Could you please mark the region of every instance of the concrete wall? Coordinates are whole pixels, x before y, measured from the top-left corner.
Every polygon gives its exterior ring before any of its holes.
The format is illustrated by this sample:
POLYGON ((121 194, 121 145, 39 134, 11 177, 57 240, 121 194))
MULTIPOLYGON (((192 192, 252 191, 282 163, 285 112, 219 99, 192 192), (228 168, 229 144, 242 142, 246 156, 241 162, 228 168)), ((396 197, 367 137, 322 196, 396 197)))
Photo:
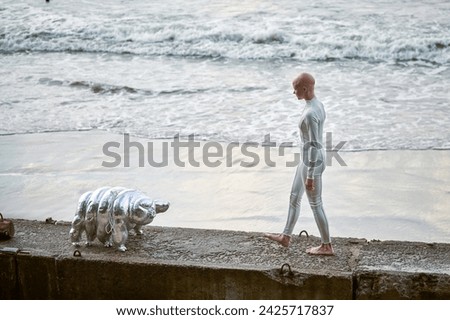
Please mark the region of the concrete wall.
POLYGON ((80 257, 53 257, 38 255, 0 253, 0 284, 0 299, 450 299, 450 276, 438 274, 368 271, 344 274, 322 274, 295 271, 291 274, 286 270, 282 273, 278 270, 256 270, 221 268, 179 264, 137 263, 114 262, 80 257))
POLYGON ((287 271, 282 275, 279 270, 255 270, 220 268, 171 264, 145 263, 127 263, 78 258, 62 258, 41 256, 0 254, 1 282, 0 299, 352 299, 352 274, 331 276, 296 272, 290 275, 287 271))
POLYGON ((70 223, 49 224, 37 221, 15 220, 16 234, 14 238, 0 242, 0 299, 268 299, 450 299, 450 244, 402 242, 398 241, 368 241, 364 239, 332 238, 336 255, 331 257, 308 256, 305 249, 320 242, 320 238, 312 236, 293 237, 291 246, 287 249, 266 239, 260 233, 147 226, 143 235, 129 237, 127 252, 120 252, 113 248, 105 248, 96 240, 92 246, 78 248, 82 255, 76 258, 69 237, 70 223))

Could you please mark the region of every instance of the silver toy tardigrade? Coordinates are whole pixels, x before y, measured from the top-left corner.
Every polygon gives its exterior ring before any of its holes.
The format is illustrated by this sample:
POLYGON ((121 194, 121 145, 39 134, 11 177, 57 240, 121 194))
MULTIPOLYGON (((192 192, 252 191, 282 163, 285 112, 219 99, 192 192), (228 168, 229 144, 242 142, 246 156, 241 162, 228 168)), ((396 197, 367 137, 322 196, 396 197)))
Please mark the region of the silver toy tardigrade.
POLYGON ((96 238, 107 247, 114 245, 121 251, 127 251, 126 244, 130 230, 132 229, 138 234, 142 234, 141 227, 152 222, 156 214, 164 212, 169 208, 169 202, 161 200, 153 200, 140 191, 121 187, 103 187, 98 189, 84 193, 79 199, 77 209, 72 224, 70 235, 71 241, 74 246, 79 246, 83 232, 86 232, 86 245, 89 246, 96 238))

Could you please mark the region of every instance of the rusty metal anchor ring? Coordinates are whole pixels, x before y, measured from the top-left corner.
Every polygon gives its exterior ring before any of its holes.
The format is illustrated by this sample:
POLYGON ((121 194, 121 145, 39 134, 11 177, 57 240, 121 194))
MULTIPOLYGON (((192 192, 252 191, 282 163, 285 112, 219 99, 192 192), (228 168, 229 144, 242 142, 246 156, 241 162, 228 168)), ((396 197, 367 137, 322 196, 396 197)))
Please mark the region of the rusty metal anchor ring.
POLYGON ((281 275, 285 275, 285 271, 284 270, 286 266, 288 269, 287 275, 290 276, 294 275, 293 274, 291 267, 288 263, 284 263, 281 267, 280 269, 280 273, 281 275))
POLYGON ((302 230, 299 234, 299 237, 301 237, 303 233, 305 233, 307 238, 309 238, 309 235, 307 231, 306 230, 302 230))
POLYGON ((74 251, 73 254, 74 257, 81 257, 81 253, 78 249, 74 251))

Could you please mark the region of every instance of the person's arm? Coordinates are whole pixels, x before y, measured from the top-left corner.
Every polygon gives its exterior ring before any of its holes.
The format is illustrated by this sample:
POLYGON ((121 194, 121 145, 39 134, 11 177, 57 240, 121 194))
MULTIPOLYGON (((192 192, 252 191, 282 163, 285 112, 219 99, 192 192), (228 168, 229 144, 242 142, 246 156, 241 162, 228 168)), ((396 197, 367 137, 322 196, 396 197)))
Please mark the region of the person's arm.
POLYGON ((315 169, 319 165, 317 162, 319 151, 322 147, 320 142, 319 131, 319 120, 314 113, 309 113, 306 118, 308 126, 309 135, 308 148, 308 160, 307 179, 314 179, 314 175, 315 169))

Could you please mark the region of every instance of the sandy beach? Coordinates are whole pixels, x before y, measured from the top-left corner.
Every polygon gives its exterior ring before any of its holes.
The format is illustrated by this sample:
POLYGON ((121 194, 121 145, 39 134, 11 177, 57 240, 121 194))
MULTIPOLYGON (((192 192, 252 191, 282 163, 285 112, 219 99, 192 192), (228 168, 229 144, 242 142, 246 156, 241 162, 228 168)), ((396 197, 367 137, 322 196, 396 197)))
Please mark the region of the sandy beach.
MULTIPOLYGON (((124 167, 124 136, 102 131, 77 131, 71 132, 5 135, 0 137, 0 211, 5 217, 43 220, 50 216, 56 220, 71 221, 80 194, 104 186, 121 186, 140 189, 153 198, 165 199, 171 202, 171 209, 156 218, 152 225, 163 226, 265 232, 279 232, 284 227, 291 184, 295 168, 285 164, 292 161, 297 148, 284 148, 285 155, 281 157, 279 147, 271 147, 269 156, 274 166, 267 165, 265 150, 262 146, 247 149, 247 153, 238 147, 231 150, 231 154, 226 155, 228 145, 220 144, 223 148, 223 155, 208 158, 218 167, 208 167, 202 159, 205 141, 190 156, 187 148, 180 148, 179 160, 185 163, 185 168, 176 164, 170 140, 148 140, 131 136, 130 141, 139 142, 147 153, 150 149, 155 161, 160 161, 165 141, 168 145, 168 165, 158 168, 148 164, 148 155, 141 155, 145 163, 140 167, 138 147, 130 148, 129 167, 124 167), (113 168, 104 167, 104 163, 112 163, 114 159, 103 151, 104 144, 112 142, 120 145, 115 151, 121 158, 120 164, 113 168), (255 167, 242 167, 257 157, 260 161, 255 167), (198 167, 190 165, 196 161, 200 163, 198 167)), ((333 237, 358 237, 370 239, 434 242, 450 242, 450 219, 448 215, 450 204, 450 150, 392 150, 386 151, 338 152, 347 166, 341 166, 334 158, 324 173, 324 203, 333 237)), ((304 229, 317 236, 318 231, 305 197, 295 233, 304 229)))

